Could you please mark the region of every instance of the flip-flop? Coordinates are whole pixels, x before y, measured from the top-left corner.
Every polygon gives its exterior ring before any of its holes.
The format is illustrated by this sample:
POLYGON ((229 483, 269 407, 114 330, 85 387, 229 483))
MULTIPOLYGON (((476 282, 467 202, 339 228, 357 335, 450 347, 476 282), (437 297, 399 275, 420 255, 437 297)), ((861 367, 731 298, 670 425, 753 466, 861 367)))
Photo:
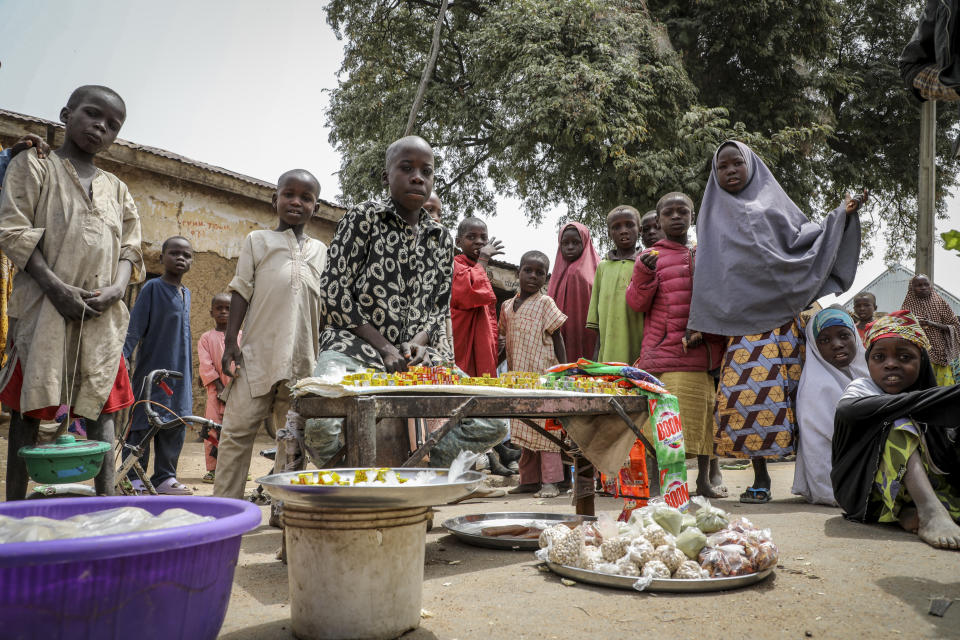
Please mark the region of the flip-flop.
POLYGON ((729 463, 721 464, 720 467, 723 470, 742 470, 748 468, 752 464, 749 462, 743 462, 741 463, 729 463))
POLYGON ((764 504, 771 501, 772 498, 770 490, 765 488, 759 488, 749 487, 740 495, 739 500, 742 503, 757 504, 764 504))

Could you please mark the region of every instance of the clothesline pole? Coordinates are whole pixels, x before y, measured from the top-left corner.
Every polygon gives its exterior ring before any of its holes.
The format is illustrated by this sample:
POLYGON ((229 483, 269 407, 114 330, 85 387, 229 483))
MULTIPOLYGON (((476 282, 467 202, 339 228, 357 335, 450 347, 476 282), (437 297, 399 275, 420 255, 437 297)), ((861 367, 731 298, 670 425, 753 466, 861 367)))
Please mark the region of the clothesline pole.
POLYGON ((933 284, 934 278, 934 255, 936 165, 935 154, 936 114, 936 101, 931 100, 921 103, 921 123, 919 157, 918 208, 916 237, 916 253, 915 273, 927 275, 933 284))

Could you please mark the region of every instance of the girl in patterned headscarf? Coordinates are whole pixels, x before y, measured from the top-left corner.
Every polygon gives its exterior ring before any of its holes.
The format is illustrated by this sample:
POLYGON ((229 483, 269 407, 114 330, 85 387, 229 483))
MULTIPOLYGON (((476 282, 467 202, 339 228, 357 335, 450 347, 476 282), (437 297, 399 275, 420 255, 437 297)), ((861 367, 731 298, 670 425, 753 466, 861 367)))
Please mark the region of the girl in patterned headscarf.
POLYGON ((798 436, 799 444, 792 493, 803 496, 808 502, 837 506, 830 479, 832 444, 836 406, 847 385, 855 379, 868 376, 864 347, 860 341, 853 319, 843 310, 826 309, 819 312, 806 327, 807 356, 799 384, 797 400, 798 436))
POLYGON ((948 386, 956 383, 955 375, 952 370, 951 365, 957 358, 960 345, 960 322, 947 302, 936 293, 930 280, 926 275, 918 274, 911 280, 902 308, 911 312, 917 317, 930 343, 929 355, 939 386, 948 386))
POLYGON ((930 344, 919 321, 909 311, 898 311, 870 324, 865 339, 869 376, 850 383, 837 406, 833 444, 831 480, 836 498, 848 518, 868 522, 898 522, 904 529, 917 533, 923 541, 937 548, 960 549, 960 450, 955 439, 956 428, 960 422, 960 385, 937 387, 928 353, 930 344))

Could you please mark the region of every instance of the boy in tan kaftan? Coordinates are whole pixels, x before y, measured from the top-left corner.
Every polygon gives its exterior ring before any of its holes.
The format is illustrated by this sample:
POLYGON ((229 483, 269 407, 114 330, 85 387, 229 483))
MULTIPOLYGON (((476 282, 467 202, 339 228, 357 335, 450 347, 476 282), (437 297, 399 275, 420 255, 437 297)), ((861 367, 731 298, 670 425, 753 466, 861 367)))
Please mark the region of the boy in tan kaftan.
MULTIPOLYGON (((27 485, 26 468, 16 453, 21 446, 35 446, 40 419, 52 420, 59 405, 70 405, 74 414, 96 422, 88 427, 88 437, 112 443, 115 438, 112 414, 134 401, 121 354, 130 313, 120 301, 131 277, 138 282, 142 272, 140 224, 135 205, 124 182, 92 165, 92 157, 113 142, 126 116, 122 99, 107 87, 85 86, 73 92, 60 116, 66 127, 65 143, 43 160, 32 150, 18 155, 9 166, 0 203, 0 248, 18 268, 9 307, 12 323, 9 358, 0 378, 0 400, 13 411, 8 446, 7 499, 24 499, 27 485)), ((113 458, 109 455, 95 481, 98 494, 114 493, 113 458)))
POLYGON ((235 276, 229 285, 232 295, 221 370, 234 378, 227 394, 215 476, 214 495, 242 499, 255 437, 261 421, 272 414, 278 429, 284 425, 290 405, 289 383, 311 375, 316 360, 321 314, 319 279, 325 265, 327 249, 324 244, 303 234, 305 224, 318 207, 319 183, 309 172, 294 169, 281 176, 272 201, 280 219, 277 230, 254 230, 246 238, 239 257, 235 276), (238 334, 243 327, 243 345, 238 345, 238 334))

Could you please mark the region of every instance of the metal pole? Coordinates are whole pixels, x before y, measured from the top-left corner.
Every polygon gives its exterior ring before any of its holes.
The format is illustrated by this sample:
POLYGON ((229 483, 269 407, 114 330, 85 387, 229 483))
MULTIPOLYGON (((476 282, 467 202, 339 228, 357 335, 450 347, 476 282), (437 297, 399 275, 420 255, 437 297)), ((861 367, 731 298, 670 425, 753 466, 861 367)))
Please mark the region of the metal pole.
POLYGON ((934 277, 934 263, 933 259, 934 237, 936 172, 935 151, 936 117, 936 101, 924 101, 921 108, 921 124, 919 158, 918 211, 916 237, 916 254, 915 273, 928 275, 932 284, 934 277))

